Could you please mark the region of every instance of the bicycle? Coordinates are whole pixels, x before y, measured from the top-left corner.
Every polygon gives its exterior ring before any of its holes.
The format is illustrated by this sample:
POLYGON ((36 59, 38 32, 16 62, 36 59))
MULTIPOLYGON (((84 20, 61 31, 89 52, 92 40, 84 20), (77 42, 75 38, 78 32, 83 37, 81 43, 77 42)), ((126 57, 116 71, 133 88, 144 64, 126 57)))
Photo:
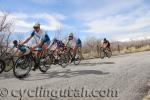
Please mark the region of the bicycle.
POLYGON ((65 47, 63 47, 62 50, 59 50, 59 54, 55 55, 54 51, 55 53, 55 50, 49 50, 50 63, 56 65, 57 64, 61 66, 63 68, 65 68, 69 63, 69 57, 65 51, 65 47))
POLYGON ((36 70, 38 67, 40 71, 44 73, 47 72, 51 65, 52 64, 47 64, 47 63, 49 59, 49 55, 43 55, 43 50, 35 50, 33 51, 37 51, 41 52, 41 56, 38 58, 35 57, 35 53, 34 53, 30 51, 30 53, 25 55, 20 56, 17 60, 16 59, 15 66, 13 68, 13 72, 15 76, 15 77, 19 78, 23 78, 27 76, 30 72, 33 66, 34 66, 34 69, 36 66, 36 70))
POLYGON ((81 61, 80 50, 81 49, 78 49, 75 56, 74 57, 73 50, 74 49, 67 47, 68 49, 67 53, 70 58, 71 63, 74 62, 74 65, 79 65, 81 61))
POLYGON ((13 69, 14 63, 15 63, 14 56, 11 55, 11 53, 5 52, 5 54, 4 52, 2 56, 1 54, 1 60, 3 61, 4 65, 4 70, 1 70, 1 74, 3 72, 8 72, 13 69))
POLYGON ((112 54, 111 50, 110 50, 106 48, 101 47, 100 50, 100 58, 103 59, 106 57, 110 58, 112 55, 112 54))

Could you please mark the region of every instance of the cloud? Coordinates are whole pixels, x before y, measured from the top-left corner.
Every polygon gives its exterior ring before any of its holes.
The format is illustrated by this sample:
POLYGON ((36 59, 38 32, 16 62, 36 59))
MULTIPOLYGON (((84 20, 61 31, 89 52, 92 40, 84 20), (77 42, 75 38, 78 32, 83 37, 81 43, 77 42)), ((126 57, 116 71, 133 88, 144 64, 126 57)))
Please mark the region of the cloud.
POLYGON ((97 37, 102 36, 105 34, 108 34, 104 36, 107 36, 113 40, 117 39, 118 40, 130 40, 134 38, 139 39, 145 38, 150 36, 150 7, 145 4, 144 0, 123 0, 119 1, 117 0, 113 0, 113 2, 106 0, 106 1, 102 7, 96 9, 92 9, 91 7, 91 10, 78 12, 78 11, 75 13, 74 17, 82 21, 83 25, 82 31, 83 33, 87 33, 97 37), (120 37, 118 38, 115 37, 120 37))
POLYGON ((51 14, 51 15, 47 13, 37 13, 33 14, 19 13, 12 13, 10 14, 9 15, 9 19, 13 20, 14 24, 14 32, 28 32, 32 30, 33 25, 37 22, 41 23, 41 28, 48 31, 52 31, 56 30, 61 27, 63 28, 68 26, 64 24, 61 21, 65 20, 67 18, 63 15, 59 14, 54 13, 56 14, 51 14))
POLYGON ((118 15, 111 17, 107 17, 103 19, 88 21, 85 23, 85 26, 88 28, 84 30, 87 32, 102 33, 107 33, 122 32, 130 32, 137 31, 142 28, 147 26, 150 25, 150 12, 145 12, 145 15, 142 15, 138 18, 136 18, 132 16, 128 16, 118 15))
MULTIPOLYGON (((92 7, 89 9, 85 8, 87 9, 84 9, 85 7, 82 9, 77 10, 74 15, 76 18, 87 21, 93 20, 97 19, 104 18, 107 16, 111 16, 115 15, 119 13, 123 13, 130 10, 135 7, 140 6, 141 6, 141 5, 144 0, 111 0, 113 1, 107 0, 102 0, 101 2, 96 2, 96 0, 95 3, 97 3, 97 6, 99 7, 92 7), (101 6, 98 6, 99 5, 101 6)), ((92 3, 93 5, 94 2, 89 2, 91 3, 90 4, 92 3)))

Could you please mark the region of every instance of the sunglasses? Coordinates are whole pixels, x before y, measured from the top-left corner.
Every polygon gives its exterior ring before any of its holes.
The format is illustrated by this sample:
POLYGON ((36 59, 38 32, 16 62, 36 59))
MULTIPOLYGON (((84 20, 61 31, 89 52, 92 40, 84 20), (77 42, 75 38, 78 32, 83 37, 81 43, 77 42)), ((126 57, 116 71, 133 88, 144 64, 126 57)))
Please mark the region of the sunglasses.
POLYGON ((39 27, 34 27, 34 29, 39 29, 39 27))

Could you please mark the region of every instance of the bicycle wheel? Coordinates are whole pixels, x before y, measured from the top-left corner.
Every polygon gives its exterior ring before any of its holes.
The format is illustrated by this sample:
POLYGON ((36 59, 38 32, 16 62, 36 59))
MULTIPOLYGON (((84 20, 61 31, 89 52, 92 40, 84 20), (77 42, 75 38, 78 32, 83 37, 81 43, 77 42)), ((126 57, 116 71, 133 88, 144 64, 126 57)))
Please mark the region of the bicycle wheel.
POLYGON ((100 52, 100 58, 103 59, 105 58, 105 53, 103 49, 101 47, 100 52))
POLYGON ((108 50, 106 52, 107 57, 110 58, 112 56, 112 52, 108 50))
POLYGON ((28 75, 31 70, 32 66, 32 63, 29 57, 25 56, 21 57, 20 57, 16 60, 15 65, 13 68, 13 72, 16 78, 24 78, 28 75))
POLYGON ((40 60, 40 63, 39 70, 44 73, 46 72, 50 69, 51 65, 52 65, 51 60, 49 56, 46 57, 40 60))
POLYGON ((65 53, 61 55, 59 61, 59 66, 60 64, 62 68, 66 68, 64 67, 68 66, 70 58, 68 54, 65 53))
POLYGON ((3 60, 0 60, 0 73, 2 73, 3 72, 5 68, 5 64, 3 60))
POLYGON ((6 72, 8 72, 13 69, 14 63, 13 59, 12 58, 8 58, 4 60, 6 61, 5 62, 6 66, 4 70, 6 72))
POLYGON ((79 65, 81 61, 81 57, 78 53, 75 57, 74 62, 75 65, 79 65))

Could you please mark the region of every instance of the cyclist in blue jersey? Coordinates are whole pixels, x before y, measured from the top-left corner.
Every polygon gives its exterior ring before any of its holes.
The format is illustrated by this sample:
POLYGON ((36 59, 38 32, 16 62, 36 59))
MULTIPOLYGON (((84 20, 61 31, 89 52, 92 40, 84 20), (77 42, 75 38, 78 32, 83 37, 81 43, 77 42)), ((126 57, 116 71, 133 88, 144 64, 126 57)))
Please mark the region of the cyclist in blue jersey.
POLYGON ((78 48, 82 48, 82 42, 80 38, 79 37, 76 41, 76 43, 78 48))
MULTIPOLYGON (((46 54, 46 52, 50 44, 50 39, 48 35, 45 31, 41 30, 40 25, 41 24, 37 23, 33 26, 34 29, 30 36, 23 42, 20 44, 22 45, 26 44, 28 42, 33 38, 36 40, 36 44, 30 48, 30 51, 32 51, 36 49, 38 49, 38 51, 36 53, 36 57, 37 59, 40 58, 41 54, 42 54, 41 51, 44 51, 43 54, 46 54)), ((37 65, 36 64, 33 70, 35 71, 37 69, 37 65)))
POLYGON ((14 40, 13 43, 13 49, 16 48, 17 49, 15 53, 12 55, 16 55, 18 52, 18 56, 20 56, 25 55, 30 53, 30 51, 28 47, 24 45, 20 45, 17 40, 14 40))
MULTIPOLYGON (((31 51, 37 49, 35 48, 40 49, 42 49, 44 51, 49 47, 50 43, 50 39, 47 33, 42 30, 41 31, 40 25, 41 24, 37 23, 33 26, 34 29, 30 36, 23 42, 21 43, 22 45, 27 43, 28 42, 33 38, 36 40, 36 45, 32 46, 31 51)), ((39 55, 41 54, 37 53, 37 57, 41 56, 39 55)))

